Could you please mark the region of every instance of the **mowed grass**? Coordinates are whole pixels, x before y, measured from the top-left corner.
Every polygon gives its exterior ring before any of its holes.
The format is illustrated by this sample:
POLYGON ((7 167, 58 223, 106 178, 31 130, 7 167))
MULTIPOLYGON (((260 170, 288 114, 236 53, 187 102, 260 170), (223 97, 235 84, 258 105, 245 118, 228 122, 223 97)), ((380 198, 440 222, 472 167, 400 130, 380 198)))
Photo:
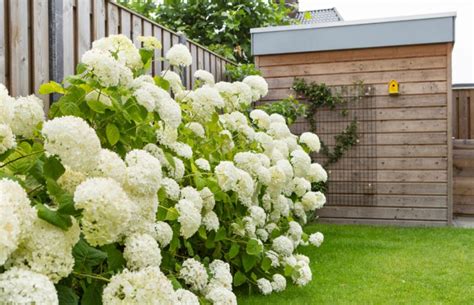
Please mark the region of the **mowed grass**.
POLYGON ((474 229, 446 228, 411 228, 316 224, 308 227, 305 231, 310 233, 320 231, 325 235, 325 241, 320 248, 302 248, 301 252, 310 257, 313 274, 313 281, 305 287, 289 286, 286 291, 268 296, 238 293, 239 304, 246 305, 272 304, 270 305, 312 304, 474 304, 474 229))

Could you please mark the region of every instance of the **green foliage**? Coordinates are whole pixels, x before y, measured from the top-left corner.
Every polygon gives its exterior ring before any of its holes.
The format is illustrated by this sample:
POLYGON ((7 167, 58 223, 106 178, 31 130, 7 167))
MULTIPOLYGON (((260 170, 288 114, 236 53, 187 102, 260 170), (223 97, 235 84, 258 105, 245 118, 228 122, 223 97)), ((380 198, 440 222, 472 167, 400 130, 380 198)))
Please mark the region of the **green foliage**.
MULTIPOLYGON (((295 78, 292 88, 302 97, 306 98, 308 105, 306 116, 313 131, 316 129, 315 115, 319 109, 324 107, 333 110, 339 105, 346 103, 346 100, 342 98, 340 94, 333 94, 330 88, 323 83, 319 84, 314 82, 308 83, 303 79, 295 78)), ((328 159, 323 166, 325 167, 338 162, 349 149, 358 143, 357 125, 357 121, 355 118, 340 134, 335 136, 336 143, 333 151, 321 140, 321 149, 320 153, 328 159)), ((347 110, 343 109, 340 115, 347 116, 347 110)), ((359 84, 358 88, 361 89, 362 84, 359 84)))
POLYGON ((289 24, 294 21, 287 16, 293 10, 285 6, 284 1, 280 3, 262 0, 235 0, 231 1, 211 0, 206 1, 198 0, 166 0, 158 6, 154 0, 119 0, 120 4, 124 5, 157 22, 175 31, 180 31, 197 42, 209 48, 213 51, 229 59, 240 62, 252 62, 250 51, 250 28, 289 24))
POLYGON ((235 81, 242 81, 246 76, 255 75, 261 75, 261 71, 257 69, 253 63, 245 64, 241 63, 237 65, 230 64, 226 64, 225 69, 226 67, 226 71, 225 73, 227 77, 229 77, 230 81, 234 82, 235 81))
POLYGON ((292 124, 300 117, 306 117, 307 107, 306 105, 301 103, 294 97, 290 95, 289 97, 278 102, 274 102, 265 104, 259 107, 270 114, 276 113, 282 115, 286 120, 288 125, 292 124))

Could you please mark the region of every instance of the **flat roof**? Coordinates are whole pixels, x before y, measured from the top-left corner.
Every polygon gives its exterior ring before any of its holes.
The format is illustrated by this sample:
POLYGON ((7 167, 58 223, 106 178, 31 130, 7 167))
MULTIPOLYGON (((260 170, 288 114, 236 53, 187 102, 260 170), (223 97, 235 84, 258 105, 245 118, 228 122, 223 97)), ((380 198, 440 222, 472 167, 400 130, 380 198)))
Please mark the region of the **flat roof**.
POLYGON ((318 51, 352 49, 392 46, 454 42, 455 38, 455 12, 410 16, 387 18, 314 24, 307 24, 258 28, 251 29, 252 43, 252 55, 258 55, 293 53, 318 51))

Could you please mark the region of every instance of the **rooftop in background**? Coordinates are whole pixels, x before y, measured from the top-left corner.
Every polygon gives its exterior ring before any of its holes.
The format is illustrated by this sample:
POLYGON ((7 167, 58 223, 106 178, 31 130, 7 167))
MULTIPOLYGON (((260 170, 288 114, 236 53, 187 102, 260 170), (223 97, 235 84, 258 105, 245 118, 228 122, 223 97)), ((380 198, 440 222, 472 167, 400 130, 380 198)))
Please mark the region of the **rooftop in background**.
POLYGON ((456 90, 457 88, 457 90, 468 89, 474 89, 474 83, 457 83, 452 85, 452 89, 456 90))
POLYGON ((336 8, 330 8, 326 9, 321 9, 309 11, 304 11, 298 12, 294 18, 298 20, 302 24, 328 23, 333 22, 343 21, 342 17, 339 13, 336 8), (305 18, 305 14, 306 15, 310 14, 310 18, 305 18))

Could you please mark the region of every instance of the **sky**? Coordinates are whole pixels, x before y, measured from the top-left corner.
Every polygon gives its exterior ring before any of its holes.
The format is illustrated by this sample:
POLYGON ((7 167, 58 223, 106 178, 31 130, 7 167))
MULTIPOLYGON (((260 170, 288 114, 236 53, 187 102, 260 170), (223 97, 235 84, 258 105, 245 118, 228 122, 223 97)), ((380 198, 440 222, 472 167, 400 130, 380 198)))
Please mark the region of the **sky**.
POLYGON ((448 12, 457 12, 455 31, 455 43, 453 51, 452 67, 453 84, 464 83, 474 83, 474 0, 369 0, 299 0, 299 9, 302 11, 335 7, 342 16, 344 20, 356 20, 415 15, 448 12))

